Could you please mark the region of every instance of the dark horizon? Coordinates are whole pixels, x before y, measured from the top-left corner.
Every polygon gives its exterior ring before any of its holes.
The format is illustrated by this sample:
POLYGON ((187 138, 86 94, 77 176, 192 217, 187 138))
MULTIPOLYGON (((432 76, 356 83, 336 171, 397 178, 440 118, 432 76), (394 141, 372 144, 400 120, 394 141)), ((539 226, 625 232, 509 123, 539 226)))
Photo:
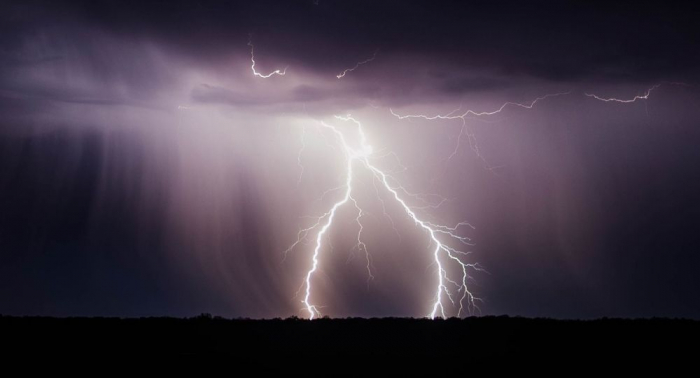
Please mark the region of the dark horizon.
MULTIPOLYGON (((474 245, 451 244, 466 262, 479 264, 464 281, 480 310, 473 314, 575 319, 668 317, 699 320, 700 216, 700 49, 699 5, 657 1, 569 2, 352 1, 4 1, 0 7, 0 314, 22 316, 182 317, 205 313, 231 318, 308 317, 303 291, 316 233, 285 255, 301 230, 341 199, 345 173, 346 147, 321 122, 336 128, 353 148, 364 144, 348 115, 361 122, 374 160, 423 221, 448 225, 470 222, 458 231, 474 245)), ((322 243, 319 268, 312 276, 311 302, 321 314, 336 317, 423 317, 435 311, 435 286, 439 278, 429 238, 358 159, 353 196, 361 210, 363 248, 358 242, 358 214, 351 201, 340 210, 322 243)), ((443 254, 449 290, 461 298, 461 269, 443 254)), ((439 292, 446 316, 455 316, 460 308, 439 292)))
POLYGON ((227 320, 202 317, 187 319, 119 319, 91 318, 73 319, 0 317, 0 326, 3 330, 3 356, 25 356, 58 358, 79 356, 95 356, 101 359, 118 359, 122 364, 137 356, 225 356, 228 364, 262 367, 267 371, 288 371, 290 366, 283 362, 313 359, 316 368, 327 366, 343 366, 344 372, 389 369, 394 373, 406 371, 415 373, 416 368, 427 368, 433 371, 460 371, 484 364, 510 370, 533 367, 556 370, 571 366, 619 367, 629 371, 661 367, 665 371, 680 372, 693 366, 697 354, 692 344, 700 332, 700 322, 662 319, 642 320, 554 321, 556 320, 490 317, 442 320, 417 319, 249 320, 227 320), (275 356, 275 364, 269 364, 270 356, 275 356))

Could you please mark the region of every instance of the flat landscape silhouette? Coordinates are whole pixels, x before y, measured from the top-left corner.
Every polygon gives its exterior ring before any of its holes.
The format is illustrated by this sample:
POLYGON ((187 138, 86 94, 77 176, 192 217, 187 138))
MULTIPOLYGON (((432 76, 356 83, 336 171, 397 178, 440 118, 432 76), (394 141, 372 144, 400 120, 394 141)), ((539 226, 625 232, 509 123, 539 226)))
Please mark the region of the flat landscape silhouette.
POLYGON ((461 363, 483 362, 488 363, 504 362, 531 365, 547 363, 626 364, 665 364, 673 362, 673 366, 691 365, 698 357, 697 341, 700 336, 700 321, 678 319, 626 319, 572 320, 535 319, 503 316, 473 317, 462 319, 355 318, 339 319, 324 318, 311 321, 297 318, 260 320, 228 319, 203 314, 192 318, 98 318, 0 317, 3 354, 44 355, 99 355, 109 357, 124 355, 227 355, 242 360, 270 360, 278 357, 307 359, 314 357, 327 363, 360 356, 369 361, 401 361, 402 369, 415 365, 428 365, 436 359, 461 363))

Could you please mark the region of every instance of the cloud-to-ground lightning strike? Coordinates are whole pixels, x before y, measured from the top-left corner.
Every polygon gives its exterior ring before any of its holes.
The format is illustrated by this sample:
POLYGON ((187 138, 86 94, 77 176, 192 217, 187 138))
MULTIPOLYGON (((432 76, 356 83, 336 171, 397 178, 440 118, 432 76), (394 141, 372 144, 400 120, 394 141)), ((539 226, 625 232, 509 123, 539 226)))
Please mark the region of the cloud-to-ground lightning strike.
POLYGON ((348 203, 353 203, 358 213, 356 220, 359 227, 356 248, 364 250, 367 260, 368 280, 372 278, 370 255, 361 237, 363 229, 361 219, 363 212, 353 194, 354 175, 357 168, 362 167, 371 173, 374 181, 380 183, 380 187, 388 193, 414 223, 418 227, 428 234, 430 242, 433 247, 432 258, 437 268, 437 282, 434 301, 427 317, 434 318, 438 316, 446 317, 444 300, 449 300, 457 309, 457 316, 461 316, 466 310, 471 311, 477 308, 475 302, 480 300, 469 291, 467 283, 470 278, 469 270, 483 271, 478 263, 468 263, 462 260, 470 253, 451 246, 448 242, 459 243, 463 245, 472 245, 469 238, 458 233, 462 227, 472 227, 468 222, 461 222, 452 227, 433 223, 420 218, 416 212, 417 208, 411 207, 401 193, 411 196, 407 190, 396 183, 396 179, 378 167, 372 160, 379 157, 373 155, 373 148, 369 145, 361 123, 349 116, 336 116, 336 120, 355 123, 360 139, 359 147, 355 148, 348 143, 344 133, 337 127, 320 121, 320 127, 332 131, 343 152, 346 168, 345 174, 344 195, 331 206, 330 210, 318 217, 313 225, 307 228, 300 230, 296 241, 287 251, 292 249, 307 238, 308 234, 316 228, 320 228, 316 235, 311 267, 306 274, 304 283, 305 295, 302 301, 311 320, 320 315, 317 305, 313 304, 312 297, 313 285, 312 281, 314 274, 318 269, 324 238, 333 224, 338 210, 348 203), (450 263, 456 264, 461 272, 460 277, 456 279, 450 278, 446 265, 450 263), (462 293, 458 300, 447 285, 454 285, 457 293, 462 293))
POLYGON ((363 61, 361 61, 357 63, 353 67, 346 69, 336 76, 339 79, 344 78, 346 74, 355 70, 359 68, 360 66, 365 64, 371 62, 376 59, 377 54, 376 50, 371 57, 363 61))
POLYGON ((288 67, 286 67, 282 70, 277 69, 268 74, 263 74, 255 70, 255 66, 256 64, 254 54, 254 46, 252 42, 252 35, 249 39, 247 46, 250 46, 251 62, 251 69, 254 75, 261 78, 269 78, 275 75, 284 76, 288 67))

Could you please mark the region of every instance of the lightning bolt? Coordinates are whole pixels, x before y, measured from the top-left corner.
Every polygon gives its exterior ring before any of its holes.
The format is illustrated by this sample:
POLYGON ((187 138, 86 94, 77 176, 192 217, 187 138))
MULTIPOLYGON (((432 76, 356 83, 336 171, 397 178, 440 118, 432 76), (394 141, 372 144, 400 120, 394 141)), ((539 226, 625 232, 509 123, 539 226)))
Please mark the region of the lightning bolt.
POLYGON ((591 97, 597 100, 608 102, 631 103, 635 102, 638 100, 647 100, 653 90, 657 89, 661 84, 656 84, 645 91, 643 95, 637 95, 630 99, 607 98, 601 97, 595 94, 585 93, 585 96, 591 97))
POLYGON ((470 146, 475 155, 489 167, 488 163, 481 153, 474 133, 469 131, 467 127, 467 119, 474 117, 492 116, 500 113, 509 107, 517 107, 527 109, 531 109, 539 102, 549 98, 562 96, 571 94, 571 91, 548 94, 538 97, 531 101, 526 103, 508 102, 505 103, 495 110, 489 111, 479 111, 469 110, 459 113, 461 109, 456 109, 444 115, 432 115, 418 114, 398 115, 393 109, 389 109, 390 113, 401 120, 419 119, 430 120, 459 120, 461 124, 460 132, 457 138, 457 142, 454 149, 447 159, 449 160, 455 156, 460 148, 463 135, 467 135, 470 146))
POLYGON ((317 218, 314 224, 299 231, 296 241, 285 253, 291 250, 308 237, 313 230, 317 230, 310 268, 307 272, 302 287, 306 289, 303 302, 311 320, 320 315, 319 307, 312 299, 314 274, 318 271, 324 240, 337 217, 337 213, 343 206, 352 203, 358 212, 355 220, 359 227, 356 248, 364 251, 367 259, 368 281, 373 278, 370 255, 361 237, 363 229, 361 219, 364 214, 358 202, 353 196, 356 169, 363 169, 371 173, 373 180, 398 204, 405 214, 417 227, 425 232, 431 246, 432 259, 437 269, 434 301, 427 316, 432 319, 439 316, 446 317, 447 300, 457 309, 457 317, 466 311, 477 309, 476 302, 480 300, 469 289, 467 284, 470 279, 469 271, 484 271, 478 263, 470 263, 463 261, 470 253, 456 248, 450 244, 472 246, 470 239, 459 233, 462 228, 473 228, 468 222, 461 222, 453 226, 448 226, 434 223, 421 218, 415 213, 418 209, 409 205, 404 195, 411 196, 410 192, 397 183, 396 179, 373 163, 374 159, 383 157, 375 155, 372 147, 369 143, 361 123, 349 116, 335 116, 335 120, 354 123, 360 140, 358 148, 350 145, 341 129, 325 122, 319 122, 320 126, 332 132, 343 153, 346 168, 343 189, 343 196, 333 203, 329 210, 317 218), (452 279, 448 273, 448 264, 454 264, 462 274, 452 279), (458 293, 462 294, 457 298, 458 293))
POLYGON ((346 69, 336 76, 339 79, 344 78, 346 74, 355 70, 359 68, 360 66, 375 60, 377 53, 377 51, 375 51, 372 57, 369 58, 363 61, 361 61, 357 63, 353 67, 346 69))
POLYGON ((445 115, 441 115, 429 116, 420 114, 410 115, 400 115, 396 113, 390 108, 390 113, 399 119, 421 118, 428 120, 436 120, 440 119, 444 120, 455 119, 464 119, 471 115, 476 117, 485 116, 491 116, 500 113, 509 106, 525 108, 526 109, 531 109, 539 102, 548 98, 561 96, 570 94, 571 90, 567 92, 564 92, 549 94, 539 97, 527 103, 506 102, 497 109, 492 111, 487 111, 477 112, 473 110, 468 110, 461 114, 455 115, 459 110, 455 110, 445 115))
POLYGON ((549 94, 539 97, 527 103, 506 102, 497 109, 492 111, 487 111, 477 112, 473 110, 468 110, 460 115, 453 115, 459 111, 457 110, 453 111, 445 115, 425 116, 427 115, 398 115, 390 108, 390 112, 395 116, 400 119, 417 118, 421 118, 429 120, 444 119, 464 119, 470 115, 478 117, 481 116, 491 116, 502 112, 506 108, 510 106, 519 107, 527 109, 531 109, 539 102, 548 98, 571 94, 571 90, 567 92, 564 92, 549 94))
POLYGON ((254 46, 252 42, 252 35, 251 35, 247 44, 250 48, 251 60, 251 69, 254 75, 261 78, 269 78, 276 75, 284 76, 288 67, 286 67, 282 70, 277 69, 268 74, 263 74, 255 70, 255 66, 256 64, 254 56, 254 46))
POLYGON ((599 96, 595 94, 587 93, 583 93, 587 96, 603 102, 633 103, 639 100, 648 100, 652 92, 657 89, 663 84, 669 85, 690 86, 689 84, 680 82, 665 82, 654 85, 646 90, 643 95, 637 95, 630 99, 607 98, 599 96))

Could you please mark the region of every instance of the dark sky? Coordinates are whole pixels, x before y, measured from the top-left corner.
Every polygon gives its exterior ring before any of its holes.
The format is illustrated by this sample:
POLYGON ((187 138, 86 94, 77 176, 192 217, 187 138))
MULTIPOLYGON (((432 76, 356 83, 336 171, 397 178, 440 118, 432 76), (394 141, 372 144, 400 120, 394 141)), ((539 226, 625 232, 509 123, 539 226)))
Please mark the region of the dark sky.
MULTIPOLYGON (((668 316, 699 318, 700 218, 700 93, 697 88, 700 71, 700 6, 666 1, 578 2, 348 1, 4 1, 0 7, 0 313, 18 315, 192 315, 208 312, 224 316, 264 317, 306 315, 296 293, 309 267, 313 244, 305 244, 283 259, 298 230, 309 225, 309 215, 323 214, 339 193, 323 193, 343 183, 344 166, 335 141, 313 125, 350 113, 363 123, 374 149, 389 157, 379 163, 414 193, 435 193, 450 200, 440 208, 420 210, 430 221, 452 223, 467 220, 473 225, 470 261, 478 261, 488 272, 474 272, 469 288, 482 299, 481 313, 567 318, 668 316), (498 115, 466 119, 465 129, 474 139, 458 141, 461 120, 400 120, 390 113, 441 115, 455 110, 493 111, 506 102, 528 103, 544 94, 561 93, 527 109, 511 105, 498 115), (251 67, 249 40, 255 44, 256 69, 266 74, 287 67, 285 76, 254 77, 251 67), (584 93, 630 100, 657 85, 647 98, 627 103, 598 101, 584 93), (336 75, 374 56, 339 80, 336 75)), ((352 209, 342 212, 327 241, 313 295, 323 312, 333 316, 424 316, 429 309, 436 281, 426 237, 394 205, 388 204, 391 223, 385 216, 370 178, 357 173, 358 200, 366 214, 363 233, 372 257, 375 279, 368 284, 363 253, 351 248, 358 229, 352 209)))

